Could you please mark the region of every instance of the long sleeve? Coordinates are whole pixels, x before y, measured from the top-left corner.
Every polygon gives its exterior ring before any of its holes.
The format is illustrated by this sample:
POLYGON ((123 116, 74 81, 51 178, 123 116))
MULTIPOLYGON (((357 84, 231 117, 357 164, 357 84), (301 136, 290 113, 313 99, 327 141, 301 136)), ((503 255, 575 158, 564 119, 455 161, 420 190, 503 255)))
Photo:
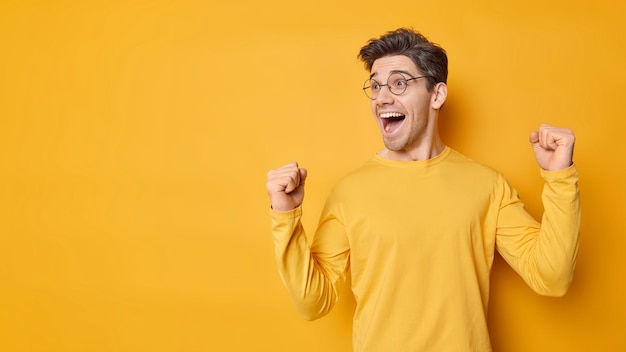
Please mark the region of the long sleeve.
POLYGON ((566 169, 557 171, 541 171, 545 182, 542 197, 544 212, 541 224, 537 223, 525 210, 515 191, 505 184, 498 219, 496 239, 497 248, 502 256, 533 290, 540 294, 550 296, 561 296, 565 294, 572 280, 578 245, 580 222, 580 205, 578 183, 578 174, 574 165, 566 169))
POLYGON ((313 242, 310 247, 301 222, 302 210, 300 207, 288 212, 281 212, 271 211, 272 231, 275 247, 275 255, 280 276, 288 290, 295 305, 306 320, 314 320, 328 313, 338 299, 346 278, 348 267, 349 245, 341 223, 333 216, 329 214, 323 216, 313 242))

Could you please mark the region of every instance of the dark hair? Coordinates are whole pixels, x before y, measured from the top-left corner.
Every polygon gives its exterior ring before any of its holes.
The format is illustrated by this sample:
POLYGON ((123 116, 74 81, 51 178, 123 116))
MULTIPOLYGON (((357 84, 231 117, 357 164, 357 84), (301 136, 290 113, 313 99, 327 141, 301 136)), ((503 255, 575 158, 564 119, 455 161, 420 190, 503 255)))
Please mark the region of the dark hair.
POLYGON ((437 82, 447 82, 448 66, 448 60, 445 50, 437 44, 431 42, 423 35, 411 29, 405 28, 400 28, 396 30, 388 32, 379 38, 373 38, 368 41, 367 45, 363 46, 360 51, 358 57, 365 64, 365 68, 370 71, 375 60, 386 56, 401 55, 409 57, 415 64, 422 74, 428 76, 427 90, 431 90, 437 82))

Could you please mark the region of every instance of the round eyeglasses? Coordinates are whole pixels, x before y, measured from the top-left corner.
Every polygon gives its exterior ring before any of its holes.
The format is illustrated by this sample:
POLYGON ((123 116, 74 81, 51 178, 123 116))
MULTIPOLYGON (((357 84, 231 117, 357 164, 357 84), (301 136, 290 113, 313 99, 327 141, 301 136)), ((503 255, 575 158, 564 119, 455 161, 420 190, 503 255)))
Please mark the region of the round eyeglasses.
POLYGON ((409 81, 416 80, 421 78, 430 77, 426 75, 422 76, 406 78, 404 74, 398 73, 392 73, 388 78, 386 84, 382 84, 374 79, 369 79, 365 81, 362 89, 368 98, 373 100, 377 99, 379 94, 384 86, 388 87, 390 92, 395 95, 401 95, 406 91, 409 81))

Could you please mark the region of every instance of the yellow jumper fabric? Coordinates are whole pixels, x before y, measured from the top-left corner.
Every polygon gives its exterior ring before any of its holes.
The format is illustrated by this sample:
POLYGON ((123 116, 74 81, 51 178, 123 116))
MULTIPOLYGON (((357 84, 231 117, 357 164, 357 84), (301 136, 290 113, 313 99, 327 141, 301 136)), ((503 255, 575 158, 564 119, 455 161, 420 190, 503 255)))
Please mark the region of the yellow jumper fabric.
POLYGON ((393 161, 376 156, 342 179, 330 193, 310 246, 301 223, 301 207, 288 212, 271 211, 272 229, 279 272, 296 306, 306 319, 316 319, 329 312, 340 295, 347 273, 351 269, 352 291, 357 302, 353 326, 353 347, 355 351, 491 351, 486 318, 489 297, 490 273, 496 249, 533 290, 542 295, 560 296, 565 293, 572 279, 578 240, 580 217, 578 175, 575 165, 560 171, 541 171, 545 183, 543 194, 544 213, 541 225, 526 212, 516 192, 498 172, 473 161, 448 147, 441 154, 431 160, 410 162, 393 161))

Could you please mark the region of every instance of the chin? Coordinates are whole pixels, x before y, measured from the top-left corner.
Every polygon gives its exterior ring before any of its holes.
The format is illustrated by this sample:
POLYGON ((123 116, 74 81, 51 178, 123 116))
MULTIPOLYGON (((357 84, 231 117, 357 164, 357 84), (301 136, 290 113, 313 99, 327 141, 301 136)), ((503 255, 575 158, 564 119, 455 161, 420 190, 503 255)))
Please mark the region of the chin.
POLYGON ((384 142, 385 148, 391 151, 397 152, 405 150, 406 146, 405 144, 391 142, 391 141, 384 140, 384 142))

